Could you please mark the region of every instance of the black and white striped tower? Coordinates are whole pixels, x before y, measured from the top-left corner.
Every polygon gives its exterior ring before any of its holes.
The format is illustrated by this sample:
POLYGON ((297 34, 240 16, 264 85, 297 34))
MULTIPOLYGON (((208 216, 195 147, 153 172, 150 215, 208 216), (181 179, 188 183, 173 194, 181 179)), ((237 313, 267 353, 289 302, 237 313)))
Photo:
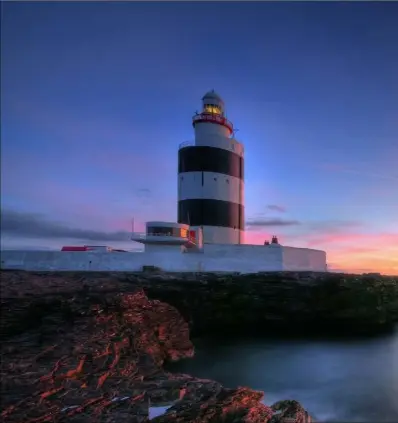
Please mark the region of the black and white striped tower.
POLYGON ((223 99, 212 90, 202 98, 203 105, 202 112, 196 114, 193 118, 193 125, 195 133, 195 145, 180 144, 178 170, 178 223, 202 227, 204 243, 231 244, 240 244, 244 242, 244 146, 233 138, 234 132, 232 123, 225 117, 223 99))

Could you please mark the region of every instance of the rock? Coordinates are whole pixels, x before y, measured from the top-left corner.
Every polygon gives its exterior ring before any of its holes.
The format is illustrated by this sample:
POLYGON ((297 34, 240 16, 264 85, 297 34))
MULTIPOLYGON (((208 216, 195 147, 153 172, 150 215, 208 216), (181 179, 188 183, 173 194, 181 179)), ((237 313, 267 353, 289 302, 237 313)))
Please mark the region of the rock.
MULTIPOLYGON (((191 335, 195 337, 225 334, 229 336, 246 335, 255 335, 275 333, 298 335, 308 332, 318 333, 355 334, 364 334, 389 330, 398 320, 398 277, 375 277, 327 273, 313 273, 277 272, 246 275, 176 275, 174 280, 163 283, 154 276, 139 283, 150 297, 159 299, 175 306, 190 324, 191 335)), ((124 278, 134 284, 135 276, 131 275, 124 278)))
POLYGON ((260 402, 263 396, 262 392, 254 391, 248 388, 226 389, 210 381, 195 381, 187 385, 186 392, 181 401, 167 410, 165 414, 152 420, 155 423, 167 423, 171 422, 182 423, 209 423, 213 422, 244 423, 257 423, 270 422, 273 412, 271 408, 265 405, 260 402))
POLYGON ((270 423, 309 423, 314 422, 312 418, 308 413, 301 405, 300 403, 294 400, 284 400, 274 403, 271 407, 273 414, 270 423))
POLYGON ((1 421, 30 423, 59 422, 88 422, 147 423, 149 406, 174 403, 165 415, 153 419, 158 422, 206 422, 305 423, 308 415, 296 401, 285 402, 269 407, 260 402, 264 394, 247 388, 227 389, 215 381, 198 379, 188 375, 166 373, 162 366, 165 361, 193 357, 194 350, 189 337, 188 325, 174 307, 158 300, 149 300, 139 285, 139 275, 135 284, 120 282, 118 275, 90 275, 7 273, 2 275, 2 346, 1 390, 2 402, 1 421))
MULTIPOLYGON (((336 333, 363 334, 388 330, 398 321, 398 279, 394 277, 370 275, 355 275, 328 273, 294 272, 276 272, 241 275, 237 274, 150 273, 84 272, 36 272, 8 271, 2 273, 2 303, 7 318, 1 323, 3 331, 9 332, 21 330, 39 320, 43 308, 50 307, 46 302, 47 292, 56 293, 61 297, 67 295, 76 295, 80 297, 90 294, 90 298, 118 292, 131 292, 141 287, 150 298, 157 299, 175 307, 189 324, 190 332, 193 337, 225 334, 229 336, 250 335, 268 335, 272 332, 294 335, 309 332, 319 333, 321 327, 322 333, 336 333), (26 308, 24 301, 28 304, 32 295, 42 296, 42 303, 36 308, 26 308), (19 329, 14 321, 24 322, 23 327, 19 329), (26 319, 19 319, 20 313, 27 313, 26 319), (6 313, 9 307, 13 309, 13 313, 6 313), (25 286, 23 292, 18 289, 21 285, 25 286)), ((66 320, 69 312, 67 308, 59 311, 66 320)))
POLYGON ((1 416, 8 421, 45 422, 51 414, 51 421, 60 421, 66 415, 70 421, 81 421, 83 414, 107 414, 114 410, 112 419, 106 421, 120 421, 123 415, 135 416, 137 422, 147 420, 148 402, 151 397, 161 397, 161 401, 177 400, 183 380, 175 381, 174 385, 166 384, 167 376, 161 367, 164 361, 192 357, 194 349, 189 337, 188 325, 173 307, 155 300, 149 301, 141 289, 131 294, 120 294, 115 297, 97 298, 94 305, 74 297, 65 299, 62 303, 64 307, 68 306, 76 318, 73 325, 69 325, 62 331, 63 323, 53 308, 48 308, 54 315, 42 316, 41 322, 44 327, 34 331, 30 330, 18 336, 3 340, 4 351, 2 359, 2 399, 4 410, 1 416), (173 390, 174 398, 169 395, 173 390), (43 328, 46 334, 43 338, 43 328))

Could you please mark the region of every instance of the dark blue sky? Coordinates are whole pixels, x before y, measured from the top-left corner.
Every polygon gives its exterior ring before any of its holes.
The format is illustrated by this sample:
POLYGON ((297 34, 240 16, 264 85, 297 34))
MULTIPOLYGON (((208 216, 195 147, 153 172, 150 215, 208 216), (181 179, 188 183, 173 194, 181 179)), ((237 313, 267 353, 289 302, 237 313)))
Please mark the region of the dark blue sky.
MULTIPOLYGON (((264 218, 264 225, 248 233, 248 241, 261 242, 267 234, 277 232, 286 243, 327 249, 338 266, 343 266, 348 251, 359 250, 351 261, 373 268, 385 266, 398 270, 394 247, 398 237, 398 2, 188 2, 184 3, 94 2, 2 2, 2 208, 15 213, 41 213, 44 220, 55 220, 71 227, 105 231, 128 230, 130 218, 134 215, 139 228, 147 220, 176 220, 176 173, 178 144, 193 137, 191 119, 204 93, 213 87, 225 99, 228 116, 239 129, 237 136, 246 147, 246 211, 248 220, 264 218), (368 262, 375 252, 362 251, 363 244, 388 246, 380 262, 368 262), (283 215, 272 215, 269 205, 280 205, 287 210, 283 215), (266 219, 281 219, 280 227, 268 227, 266 219), (299 225, 287 224, 298 220, 299 225)), ((26 245, 33 240, 9 235, 7 245, 26 245)), ((67 239, 51 239, 51 245, 62 245, 67 239)))

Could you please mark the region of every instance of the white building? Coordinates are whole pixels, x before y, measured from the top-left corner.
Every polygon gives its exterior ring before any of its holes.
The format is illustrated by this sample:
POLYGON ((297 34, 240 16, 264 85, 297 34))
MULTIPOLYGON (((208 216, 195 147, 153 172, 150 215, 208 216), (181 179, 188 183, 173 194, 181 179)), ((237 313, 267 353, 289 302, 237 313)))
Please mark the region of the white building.
POLYGON ((20 268, 28 270, 106 270, 139 271, 145 266, 155 266, 167 271, 226 271, 246 273, 264 271, 327 271, 325 251, 281 246, 275 236, 270 244, 254 245, 244 244, 245 225, 244 194, 244 146, 234 138, 233 124, 225 116, 224 103, 220 96, 211 90, 202 97, 202 112, 194 115, 192 120, 195 136, 194 144, 184 143, 180 145, 178 153, 178 215, 177 222, 146 222, 146 233, 132 233, 131 240, 145 245, 144 253, 129 253, 121 254, 110 249, 102 252, 97 249, 44 252, 40 251, 3 251, 1 258, 2 268, 20 268))

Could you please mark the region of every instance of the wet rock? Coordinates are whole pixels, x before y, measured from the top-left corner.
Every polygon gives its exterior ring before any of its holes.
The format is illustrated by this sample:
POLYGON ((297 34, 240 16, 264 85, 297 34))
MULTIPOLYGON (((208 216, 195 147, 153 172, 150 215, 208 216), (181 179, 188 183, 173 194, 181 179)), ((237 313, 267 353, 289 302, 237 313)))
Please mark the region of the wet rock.
POLYGON ((300 403, 294 400, 284 400, 274 403, 271 407, 273 414, 270 423, 310 423, 314 421, 308 413, 302 406, 300 403))
POLYGON ((223 388, 222 386, 211 381, 195 381, 187 385, 185 394, 179 402, 167 410, 166 413, 152 420, 155 423, 166 423, 170 422, 183 423, 209 423, 213 422, 244 423, 257 423, 270 422, 273 412, 271 408, 261 403, 263 393, 246 388, 230 389, 223 388))
POLYGON ((189 337, 188 326, 174 307, 156 300, 149 301, 141 289, 133 293, 97 298, 94 304, 83 300, 79 301, 74 297, 62 300, 63 306, 68 306, 75 317, 74 324, 68 326, 68 330, 61 333, 59 329, 65 324, 52 306, 45 309, 49 314, 41 317, 41 327, 36 330, 30 329, 21 334, 3 339, 2 374, 2 421, 19 422, 56 422, 65 419, 72 422, 89 421, 91 416, 97 416, 100 421, 130 421, 143 422, 148 420, 148 405, 150 399, 164 400, 177 399, 181 388, 185 381, 176 379, 171 387, 167 375, 162 368, 163 361, 192 357, 194 349, 189 337), (46 339, 42 335, 43 330, 47 330, 46 339), (51 322, 49 329, 44 322, 51 322))

